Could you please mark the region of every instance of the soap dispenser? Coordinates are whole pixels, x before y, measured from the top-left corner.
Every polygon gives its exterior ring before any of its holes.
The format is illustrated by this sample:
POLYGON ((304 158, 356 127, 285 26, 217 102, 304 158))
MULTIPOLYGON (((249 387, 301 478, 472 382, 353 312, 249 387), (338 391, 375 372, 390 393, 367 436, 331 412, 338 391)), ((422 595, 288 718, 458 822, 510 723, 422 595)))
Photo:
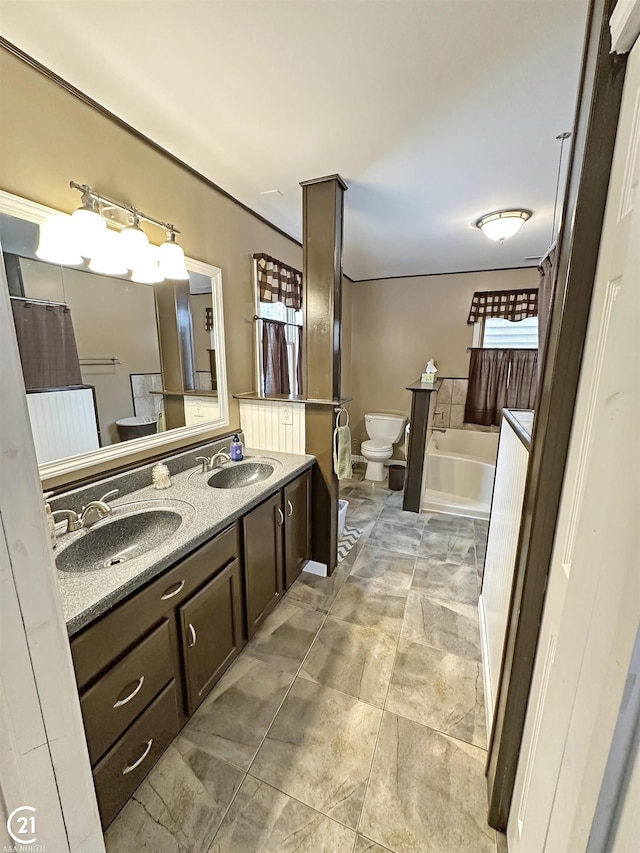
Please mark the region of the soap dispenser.
POLYGON ((230 445, 230 456, 232 461, 241 461, 243 458, 243 445, 240 439, 238 434, 235 434, 232 441, 230 445))

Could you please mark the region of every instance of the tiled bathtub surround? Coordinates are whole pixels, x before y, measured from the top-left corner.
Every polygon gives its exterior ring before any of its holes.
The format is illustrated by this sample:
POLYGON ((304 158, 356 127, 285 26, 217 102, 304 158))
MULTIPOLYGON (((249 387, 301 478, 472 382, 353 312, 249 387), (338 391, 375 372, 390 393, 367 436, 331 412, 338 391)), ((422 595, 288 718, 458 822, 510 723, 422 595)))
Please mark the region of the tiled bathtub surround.
POLYGON ((177 853, 365 853, 448 853, 496 851, 495 833, 486 825, 485 730, 477 618, 475 613, 486 524, 452 517, 403 513, 400 493, 355 479, 341 489, 350 502, 347 523, 364 528, 361 539, 330 579, 303 574, 166 753, 105 834, 108 853, 171 851, 177 853))
POLYGON ((432 424, 434 428, 457 429, 465 429, 490 432, 499 431, 499 427, 477 425, 464 423, 464 412, 468 387, 468 378, 443 378, 435 396, 435 410, 440 414, 435 414, 432 424))

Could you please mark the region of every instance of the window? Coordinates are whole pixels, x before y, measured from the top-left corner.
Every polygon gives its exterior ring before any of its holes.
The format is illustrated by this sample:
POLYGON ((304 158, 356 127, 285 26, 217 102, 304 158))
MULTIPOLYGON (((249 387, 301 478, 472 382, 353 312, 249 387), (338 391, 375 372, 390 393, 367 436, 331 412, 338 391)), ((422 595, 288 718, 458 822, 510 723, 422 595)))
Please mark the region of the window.
POLYGON ((517 349, 538 349, 538 316, 525 318, 517 322, 513 322, 505 319, 492 317, 480 321, 474 324, 474 346, 488 348, 517 349))
POLYGON ((260 300, 260 290, 257 273, 257 268, 254 261, 254 284, 256 315, 256 357, 259 386, 261 391, 265 392, 265 372, 263 342, 263 320, 269 320, 283 324, 286 342, 289 385, 291 396, 301 396, 303 391, 299 386, 299 367, 301 356, 299 352, 300 342, 300 330, 303 325, 303 311, 287 307, 282 301, 270 302, 264 302, 260 300))

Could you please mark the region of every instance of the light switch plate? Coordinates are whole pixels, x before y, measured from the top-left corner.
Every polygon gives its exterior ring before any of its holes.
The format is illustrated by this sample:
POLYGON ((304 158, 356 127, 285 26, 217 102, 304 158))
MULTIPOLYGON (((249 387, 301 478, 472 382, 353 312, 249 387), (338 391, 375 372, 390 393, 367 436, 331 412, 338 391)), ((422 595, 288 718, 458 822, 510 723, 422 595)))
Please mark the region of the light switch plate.
POLYGON ((292 407, 286 406, 281 406, 281 425, 292 425, 293 417, 293 412, 292 407))

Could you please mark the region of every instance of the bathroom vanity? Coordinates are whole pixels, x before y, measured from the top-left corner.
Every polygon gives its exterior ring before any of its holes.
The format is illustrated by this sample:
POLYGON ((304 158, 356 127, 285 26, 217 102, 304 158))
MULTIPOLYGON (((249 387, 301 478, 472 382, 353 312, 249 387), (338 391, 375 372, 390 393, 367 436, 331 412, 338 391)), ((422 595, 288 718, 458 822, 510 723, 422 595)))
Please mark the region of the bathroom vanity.
MULTIPOLYGON (((85 531, 61 537, 57 563, 67 568, 59 573, 62 602, 71 638, 71 649, 103 828, 108 825, 299 574, 310 554, 310 500, 313 457, 278 453, 260 455, 260 463, 267 463, 274 471, 262 481, 239 487, 215 488, 221 474, 243 475, 242 463, 228 463, 212 474, 191 467, 173 476, 173 487, 163 493, 146 486, 116 499, 110 518, 85 531), (83 537, 93 537, 110 524, 122 526, 129 517, 139 518, 148 512, 179 513, 183 519, 180 527, 142 553, 123 550, 120 555, 133 557, 85 571, 67 556, 83 537)), ((57 505, 81 502, 81 491, 57 498, 57 505)), ((256 465, 249 453, 244 466, 256 465)), ((113 480, 99 485, 106 490, 113 480)))

